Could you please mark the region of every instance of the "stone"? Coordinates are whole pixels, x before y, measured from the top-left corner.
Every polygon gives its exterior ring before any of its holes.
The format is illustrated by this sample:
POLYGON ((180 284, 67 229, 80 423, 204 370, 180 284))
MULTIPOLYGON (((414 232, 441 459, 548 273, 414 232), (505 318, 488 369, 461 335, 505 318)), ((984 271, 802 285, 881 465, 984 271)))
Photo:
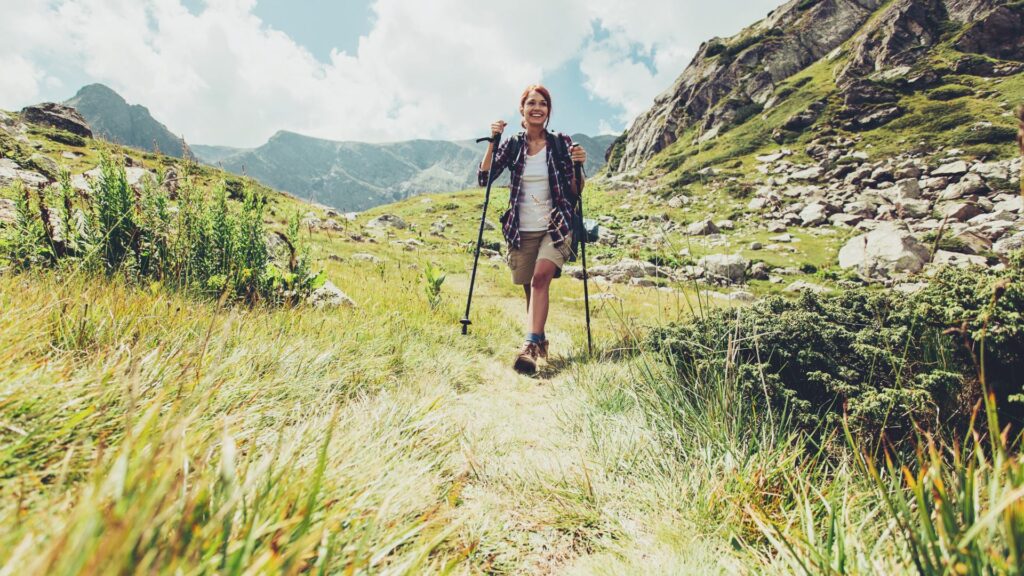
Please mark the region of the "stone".
POLYGON ((762 243, 755 241, 749 245, 749 249, 755 251, 761 250, 763 247, 762 243))
POLYGON ((690 198, 684 195, 678 195, 680 196, 675 196, 669 200, 667 204, 670 208, 677 209, 689 204, 691 202, 690 198))
POLYGON ((1012 198, 998 202, 993 205, 993 211, 1000 211, 1024 213, 1024 197, 1020 196, 1014 196, 1012 198))
POLYGON ((648 278, 631 278, 629 282, 630 286, 641 287, 653 287, 657 285, 654 281, 648 278))
POLYGON ((49 102, 23 108, 21 112, 23 120, 30 123, 48 126, 63 130, 79 136, 91 138, 93 134, 88 124, 78 111, 71 107, 49 102))
POLYGON ((827 208, 823 205, 819 203, 812 203, 801 210, 799 214, 801 221, 804 226, 815 226, 823 223, 826 221, 828 213, 827 208))
POLYGON ((893 174, 894 177, 897 181, 905 179, 918 179, 921 174, 921 169, 915 165, 907 165, 896 169, 893 174))
POLYGON ((975 173, 981 176, 985 179, 991 179, 1008 180, 1010 177, 1010 170, 1009 165, 1001 162, 991 162, 987 163, 980 163, 976 164, 971 167, 971 172, 975 173))
POLYGON ((844 269, 854 268, 860 276, 866 279, 890 278, 894 275, 920 271, 929 258, 929 249, 922 244, 905 228, 894 222, 881 222, 873 230, 855 237, 848 241, 839 252, 839 266, 844 269))
POLYGON ((863 216, 856 214, 838 213, 830 216, 829 221, 832 225, 840 227, 853 227, 863 219, 863 216))
POLYGON ((329 280, 327 280, 321 287, 311 293, 306 301, 315 308, 330 308, 342 306, 351 307, 355 307, 355 302, 329 280))
POLYGON ((706 235, 716 233, 719 231, 718 227, 709 219, 705 219, 688 225, 686 229, 686 234, 694 236, 706 235))
POLYGON ((735 230, 735 224, 733 220, 726 219, 713 223, 720 230, 735 230))
POLYGON ((902 218, 923 218, 927 216, 931 213, 931 202, 925 199, 907 199, 896 202, 896 210, 898 215, 902 218))
POLYGON ((770 237, 769 240, 776 242, 789 243, 793 241, 793 235, 786 233, 779 235, 770 237))
POLYGON ((770 268, 765 262, 757 262, 750 266, 749 276, 752 280, 767 280, 769 277, 770 268))
POLYGON ((992 244, 991 249, 993 253, 1002 256, 1007 256, 1012 252, 1019 250, 1024 249, 1024 231, 1012 235, 1004 237, 992 244))
POLYGON ((964 222, 975 216, 979 215, 981 211, 976 204, 967 202, 948 202, 937 206, 937 210, 940 215, 949 220, 964 222))
POLYGON ((698 264, 705 269, 707 274, 727 279, 729 281, 735 283, 741 283, 745 278, 746 270, 749 264, 748 260, 740 255, 713 254, 704 257, 699 260, 698 264))
MULTIPOLYGON (((592 276, 601 276, 611 278, 619 278, 623 281, 628 281, 629 278, 639 278, 657 275, 659 271, 657 266, 649 262, 626 258, 614 264, 594 266, 587 271, 592 276)), ((578 278, 582 279, 582 270, 580 270, 578 278)))
POLYGON ((801 292, 824 293, 831 291, 827 287, 817 284, 801 280, 794 281, 783 289, 787 292, 801 292))
POLYGON ((791 179, 800 181, 817 180, 824 174, 824 170, 821 167, 813 166, 796 172, 790 175, 791 179))
POLYGON ((755 157, 758 162, 763 163, 773 163, 783 158, 785 155, 782 151, 765 155, 760 155, 755 157))
POLYGON ((384 214, 370 221, 366 225, 367 227, 376 228, 381 228, 390 227, 400 229, 404 229, 408 228, 408 224, 401 218, 395 215, 388 214, 384 214))
POLYGON ((767 198, 759 197, 754 197, 747 205, 747 209, 753 211, 758 211, 762 209, 766 206, 768 202, 767 198))
POLYGON ((922 189, 929 190, 941 190, 946 188, 949 183, 949 179, 945 177, 930 177, 922 179, 919 182, 922 189))
POLYGON ((368 262, 376 264, 383 262, 382 259, 372 254, 366 253, 356 253, 351 256, 353 260, 368 262))
POLYGON ((958 176, 968 173, 968 166, 966 162, 961 160, 957 161, 951 162, 943 165, 931 172, 930 176, 934 177, 943 176, 958 176))
POLYGON ((986 185, 980 176, 973 173, 968 173, 960 181, 949 186, 940 194, 939 199, 940 201, 957 199, 978 194, 986 190, 986 185))
POLYGON ((934 255, 932 262, 937 265, 944 266, 952 266, 962 268, 974 266, 987 266, 987 260, 984 256, 965 254, 942 250, 937 250, 934 255))
POLYGON ((897 201, 904 199, 916 199, 921 197, 921 192, 919 184, 917 180, 913 178, 906 178, 895 182, 894 186, 886 190, 887 195, 897 201))
POLYGON ((0 198, 0 225, 10 225, 15 223, 17 218, 16 205, 13 199, 0 198))

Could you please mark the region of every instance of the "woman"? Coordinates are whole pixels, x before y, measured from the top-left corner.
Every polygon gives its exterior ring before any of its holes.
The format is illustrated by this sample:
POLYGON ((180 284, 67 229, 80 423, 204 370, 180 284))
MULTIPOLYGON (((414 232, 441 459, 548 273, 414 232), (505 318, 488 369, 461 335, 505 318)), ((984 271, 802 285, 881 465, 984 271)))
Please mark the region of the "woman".
MULTIPOLYGON (((538 358, 547 358, 548 344, 544 331, 549 308, 549 284, 570 256, 571 244, 570 228, 576 204, 577 190, 582 190, 583 182, 575 182, 573 162, 586 162, 586 151, 581 147, 570 147, 571 139, 563 134, 552 134, 547 129, 552 107, 551 94, 542 85, 531 85, 521 94, 520 109, 524 131, 502 143, 491 167, 493 142, 487 149, 478 174, 479 185, 486 186, 492 170, 496 179, 505 168, 509 168, 511 176, 509 209, 500 217, 508 249, 508 261, 514 283, 523 285, 526 299, 527 325, 525 342, 512 365, 518 372, 531 374, 536 371, 538 358)), ((491 134, 501 134, 507 123, 499 120, 491 125, 491 134)))

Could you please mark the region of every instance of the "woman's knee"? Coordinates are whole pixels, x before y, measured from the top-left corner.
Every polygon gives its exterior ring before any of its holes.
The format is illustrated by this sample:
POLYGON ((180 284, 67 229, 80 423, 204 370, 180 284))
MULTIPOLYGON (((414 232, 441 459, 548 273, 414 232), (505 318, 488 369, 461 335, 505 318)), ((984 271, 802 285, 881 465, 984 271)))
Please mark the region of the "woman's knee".
POLYGON ((543 289, 548 287, 557 269, 552 263, 550 266, 538 265, 534 272, 531 281, 531 287, 535 289, 543 289))

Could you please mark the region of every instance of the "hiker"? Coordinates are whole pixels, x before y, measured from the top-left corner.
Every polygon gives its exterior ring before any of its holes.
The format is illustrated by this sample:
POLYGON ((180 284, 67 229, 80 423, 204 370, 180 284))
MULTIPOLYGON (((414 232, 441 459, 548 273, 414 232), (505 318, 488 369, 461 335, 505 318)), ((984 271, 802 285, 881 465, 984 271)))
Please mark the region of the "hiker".
MULTIPOLYGON (((526 88, 519 99, 523 131, 500 144, 492 167, 491 163, 493 142, 489 145, 479 169, 478 179, 481 186, 486 185, 493 169, 495 179, 506 167, 511 171, 509 206, 500 219, 507 244, 507 260, 514 283, 523 286, 526 298, 527 322, 525 344, 516 356, 513 366, 519 372, 531 374, 536 371, 538 358, 548 358, 548 343, 544 331, 549 309, 549 286, 570 256, 571 248, 570 228, 577 198, 576 190, 583 190, 583 182, 575 182, 573 162, 586 162, 586 151, 580 146, 570 148, 571 138, 561 133, 550 133, 547 128, 552 108, 550 91, 536 83, 526 88)), ((502 134, 507 123, 500 120, 491 124, 491 134, 502 134)))

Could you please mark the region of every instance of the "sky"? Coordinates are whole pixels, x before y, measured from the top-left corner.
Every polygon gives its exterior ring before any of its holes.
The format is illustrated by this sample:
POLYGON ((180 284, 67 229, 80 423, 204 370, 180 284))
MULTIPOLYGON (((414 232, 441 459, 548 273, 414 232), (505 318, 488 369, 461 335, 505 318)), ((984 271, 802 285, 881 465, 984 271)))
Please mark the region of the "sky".
POLYGON ((154 117, 191 143, 255 148, 281 129, 333 140, 384 142, 421 138, 453 140, 485 136, 492 120, 503 119, 518 128, 518 99, 525 85, 541 82, 552 91, 551 129, 569 133, 619 133, 652 104, 656 96, 672 86, 702 42, 716 36, 726 37, 763 18, 783 0, 519 0, 515 2, 482 2, 478 0, 0 0, 0 109, 15 110, 36 102, 69 100, 83 85, 96 82, 112 87, 130 103, 146 105, 154 117))

